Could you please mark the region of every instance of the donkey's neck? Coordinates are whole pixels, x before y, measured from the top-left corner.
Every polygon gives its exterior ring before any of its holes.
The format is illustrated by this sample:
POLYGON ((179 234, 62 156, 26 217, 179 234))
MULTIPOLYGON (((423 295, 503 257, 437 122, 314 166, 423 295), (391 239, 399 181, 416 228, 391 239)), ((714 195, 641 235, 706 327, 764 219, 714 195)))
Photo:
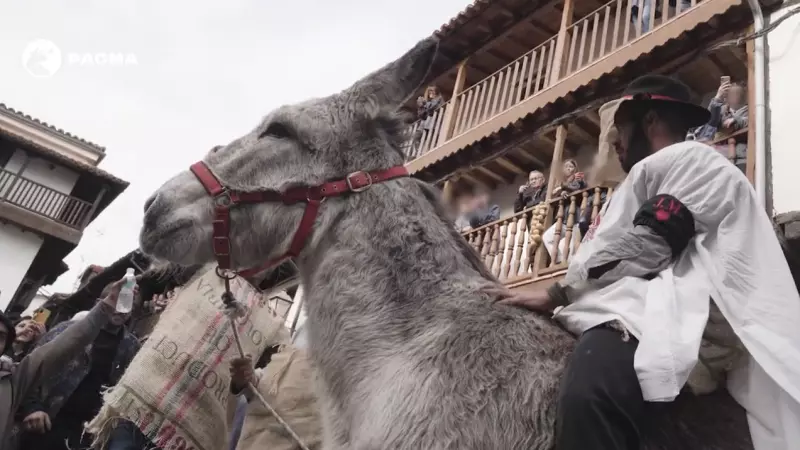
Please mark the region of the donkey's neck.
POLYGON ((440 205, 432 197, 431 188, 414 179, 402 179, 376 185, 367 191, 350 196, 334 207, 339 209, 336 216, 316 230, 314 242, 299 261, 306 298, 312 335, 330 342, 343 338, 372 341, 377 345, 391 345, 425 332, 431 326, 427 316, 433 310, 455 312, 456 299, 460 308, 485 300, 475 293, 482 287, 492 283, 491 276, 474 252, 446 219, 440 205))

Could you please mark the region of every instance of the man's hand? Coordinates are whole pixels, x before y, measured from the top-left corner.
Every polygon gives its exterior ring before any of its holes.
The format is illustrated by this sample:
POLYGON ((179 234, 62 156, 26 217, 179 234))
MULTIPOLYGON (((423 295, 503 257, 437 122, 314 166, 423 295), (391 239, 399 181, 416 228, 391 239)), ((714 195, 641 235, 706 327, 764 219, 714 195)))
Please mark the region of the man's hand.
POLYGON ((729 81, 725 82, 723 82, 718 89, 716 96, 717 100, 723 100, 725 97, 730 87, 731 86, 729 81))
POLYGON ((102 299, 102 303, 103 303, 109 306, 113 309, 116 309, 116 305, 118 300, 118 296, 125 281, 124 277, 112 284, 106 296, 102 299))
POLYGON ((484 289, 485 293, 496 297, 496 301, 500 304, 519 307, 533 311, 548 312, 552 311, 557 306, 555 301, 549 295, 546 291, 542 290, 513 292, 502 286, 495 286, 493 287, 484 289))
POLYGON ((249 355, 244 358, 234 358, 230 363, 231 386, 234 393, 239 393, 249 385, 247 384, 254 384, 254 372, 252 360, 249 355))
POLYGON ((729 118, 722 122, 723 129, 724 128, 730 128, 734 125, 735 121, 733 118, 729 118))
POLYGON ((23 426, 26 431, 39 433, 42 434, 50 430, 52 425, 48 414, 43 411, 37 411, 27 416, 23 421, 23 426))
POLYGON ((527 185, 522 185, 521 187, 520 185, 518 192, 519 194, 523 194, 526 190, 527 189, 527 185))

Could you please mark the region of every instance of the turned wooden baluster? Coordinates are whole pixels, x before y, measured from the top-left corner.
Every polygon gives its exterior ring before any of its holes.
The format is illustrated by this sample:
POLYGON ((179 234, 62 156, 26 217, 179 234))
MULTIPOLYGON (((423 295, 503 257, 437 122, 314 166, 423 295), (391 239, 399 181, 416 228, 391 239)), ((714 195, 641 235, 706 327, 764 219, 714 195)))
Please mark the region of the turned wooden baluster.
POLYGON ((524 250, 525 234, 526 227, 525 214, 519 216, 513 224, 514 228, 514 238, 512 244, 513 245, 512 252, 512 258, 509 265, 509 271, 508 276, 509 278, 517 276, 519 272, 519 265, 523 250, 524 250))
POLYGON ((508 237, 508 221, 504 221, 503 223, 497 225, 497 227, 500 231, 500 239, 497 240, 497 254, 492 262, 492 275, 496 276, 499 280, 500 274, 503 270, 503 263, 506 258, 506 240, 508 237))
POLYGON ((513 275, 513 270, 512 266, 513 254, 515 250, 515 243, 517 228, 517 217, 513 217, 506 220, 505 226, 507 230, 507 239, 504 240, 505 244, 500 273, 500 279, 506 279, 513 275))
POLYGON ((522 235, 520 239, 520 260, 517 272, 518 275, 523 275, 527 273, 529 261, 529 253, 528 249, 531 244, 530 236, 531 237, 529 224, 532 219, 532 211, 525 211, 520 219, 521 225, 522 235))
POLYGON ((494 264, 494 257, 497 256, 497 242, 500 237, 500 228, 498 224, 493 224, 486 232, 489 237, 489 252, 483 262, 487 266, 485 267, 491 271, 494 264))
MULTIPOLYGON (((569 203, 566 230, 564 238, 564 246, 565 246, 563 259, 564 263, 568 261, 570 255, 571 245, 570 245, 573 235, 573 229, 575 224, 576 202, 576 196, 572 194, 569 198, 569 203)), ((556 247, 557 249, 559 244, 556 240, 556 247)))
MULTIPOLYGON (((579 217, 582 218, 585 214, 588 207, 588 202, 589 192, 585 190, 582 194, 582 196, 579 217)), ((573 254, 577 253, 581 243, 583 236, 579 236, 575 243, 574 248, 574 252, 573 254)))
POLYGON ((491 240, 491 228, 483 228, 480 232, 482 235, 482 245, 480 254, 483 261, 486 261, 487 257, 488 257, 491 240))
POLYGON ((553 244, 554 248, 552 251, 552 257, 550 263, 548 267, 552 267, 556 264, 558 260, 560 239, 562 235, 563 220, 564 214, 564 201, 559 199, 558 204, 558 209, 556 214, 555 223, 554 237, 553 244))
POLYGON ((482 245, 482 237, 480 232, 471 231, 470 233, 473 237, 473 246, 476 252, 479 254, 481 253, 482 245))
POLYGON ((602 206, 601 203, 601 195, 602 191, 600 187, 595 187, 594 192, 593 205, 591 217, 592 223, 597 216, 602 206))

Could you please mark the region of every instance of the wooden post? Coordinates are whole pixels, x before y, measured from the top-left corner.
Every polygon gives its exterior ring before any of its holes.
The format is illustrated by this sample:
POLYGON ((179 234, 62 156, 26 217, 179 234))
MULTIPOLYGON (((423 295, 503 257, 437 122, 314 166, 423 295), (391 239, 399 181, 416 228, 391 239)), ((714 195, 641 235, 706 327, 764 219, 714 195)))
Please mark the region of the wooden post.
POLYGON ((457 74, 451 98, 450 104, 445 113, 442 124, 442 128, 436 146, 441 145, 452 137, 456 121, 457 112, 463 102, 459 96, 463 90, 466 80, 466 68, 468 58, 459 63, 457 74))
POLYGON ((23 152, 25 156, 25 159, 16 173, 8 171, 9 173, 13 175, 13 179, 11 182, 3 192, 0 192, 0 199, 4 199, 13 192, 12 191, 18 182, 24 172, 28 166, 32 158, 30 156, 27 152, 23 152))
POLYGON ((558 32, 553 65, 550 80, 551 85, 557 83, 565 69, 566 60, 565 50, 569 44, 570 37, 568 33, 568 29, 572 24, 573 18, 574 0, 564 0, 560 28, 558 32))
MULTIPOLYGON (((748 77, 747 81, 748 91, 748 126, 745 175, 752 184, 755 182, 755 148, 756 144, 755 133, 766 131, 756 129, 755 124, 756 119, 755 88, 755 78, 754 41, 749 39, 746 43, 746 48, 748 77)), ((752 33, 753 27, 750 26, 747 33, 752 33)))
POLYGON ((557 186, 555 186, 562 163, 567 134, 567 126, 562 124, 557 127, 556 134, 556 140, 554 148, 553 156, 550 167, 547 195, 546 199, 551 201, 553 189, 557 186))
POLYGON ((85 229, 91 221, 93 215, 99 206, 99 204, 102 200, 108 189, 107 185, 103 185, 85 218, 84 219, 81 226, 81 229, 85 229))

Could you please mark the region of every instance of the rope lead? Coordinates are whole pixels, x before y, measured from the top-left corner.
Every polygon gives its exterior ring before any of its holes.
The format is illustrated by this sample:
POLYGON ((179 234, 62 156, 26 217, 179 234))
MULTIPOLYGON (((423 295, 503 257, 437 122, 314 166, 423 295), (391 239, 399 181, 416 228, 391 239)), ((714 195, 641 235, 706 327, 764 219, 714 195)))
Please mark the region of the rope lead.
MULTIPOLYGON (((240 357, 244 358, 245 356, 236 324, 236 319, 245 315, 244 307, 234 298, 229 285, 229 278, 224 278, 226 291, 223 293, 222 298, 224 304, 225 312, 230 322, 231 328, 240 357)), ((277 420, 280 424, 297 443, 302 450, 310 450, 290 426, 267 401, 252 383, 248 383, 247 390, 261 402, 261 403, 277 420)))

